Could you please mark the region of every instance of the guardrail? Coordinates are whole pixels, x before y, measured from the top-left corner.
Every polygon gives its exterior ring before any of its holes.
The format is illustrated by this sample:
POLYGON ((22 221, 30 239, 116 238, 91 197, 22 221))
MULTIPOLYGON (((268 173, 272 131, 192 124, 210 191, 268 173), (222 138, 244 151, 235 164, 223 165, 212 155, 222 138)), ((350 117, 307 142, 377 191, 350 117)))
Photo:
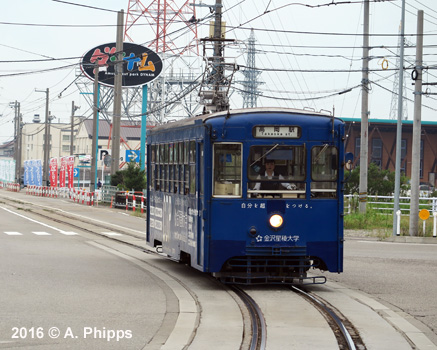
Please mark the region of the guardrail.
MULTIPOLYGON (((394 208, 394 196, 367 196, 367 207, 376 210, 387 213, 388 214, 393 212, 394 208)), ((344 212, 346 215, 356 211, 358 209, 359 201, 359 195, 344 195, 344 212)), ((427 209, 431 212, 437 212, 437 197, 419 197, 419 210, 423 209, 427 209)), ((402 215, 410 215, 410 197, 400 197, 400 202, 399 204, 402 215)))

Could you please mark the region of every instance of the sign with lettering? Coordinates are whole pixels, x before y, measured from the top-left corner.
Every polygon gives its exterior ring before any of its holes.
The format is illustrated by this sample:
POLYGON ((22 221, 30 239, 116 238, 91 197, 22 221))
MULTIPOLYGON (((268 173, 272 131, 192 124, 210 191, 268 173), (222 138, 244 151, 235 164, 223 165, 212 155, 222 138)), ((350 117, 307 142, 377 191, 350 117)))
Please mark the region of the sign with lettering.
MULTIPOLYGON (((163 66, 162 61, 158 54, 146 47, 131 43, 123 43, 122 64, 122 87, 129 87, 144 85, 158 77, 162 70, 163 66)), ((81 69, 84 74, 93 81, 95 77, 95 67, 99 67, 98 79, 100 84, 108 86, 114 86, 115 68, 117 61, 116 42, 98 45, 86 53, 83 57, 81 63, 81 69)))
POLYGON ((256 138, 300 138, 301 134, 301 129, 297 126, 255 126, 253 130, 253 136, 256 138))

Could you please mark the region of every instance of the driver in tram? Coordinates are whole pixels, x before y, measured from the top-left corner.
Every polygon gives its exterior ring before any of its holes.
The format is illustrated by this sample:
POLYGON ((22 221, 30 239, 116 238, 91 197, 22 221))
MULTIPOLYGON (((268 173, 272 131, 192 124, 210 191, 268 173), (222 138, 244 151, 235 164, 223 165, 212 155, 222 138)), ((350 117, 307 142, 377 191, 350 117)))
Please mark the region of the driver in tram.
MULTIPOLYGON (((275 173, 275 160, 271 159, 265 159, 265 171, 264 176, 258 175, 257 179, 267 179, 271 180, 278 179, 280 180, 285 178, 281 175, 275 173)), ((279 182, 257 182, 252 190, 279 190, 279 182)), ((280 183, 281 186, 288 190, 296 190, 296 184, 285 183, 280 183)))

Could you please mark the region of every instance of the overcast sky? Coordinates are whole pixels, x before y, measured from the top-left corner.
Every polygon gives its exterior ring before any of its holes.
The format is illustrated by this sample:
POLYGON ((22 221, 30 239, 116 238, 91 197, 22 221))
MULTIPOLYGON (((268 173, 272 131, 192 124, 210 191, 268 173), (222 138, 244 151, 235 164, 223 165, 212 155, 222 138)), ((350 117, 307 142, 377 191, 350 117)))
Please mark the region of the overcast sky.
MULTIPOLYGON (((252 28, 256 39, 256 67, 260 69, 260 92, 263 96, 258 99, 258 106, 277 106, 335 111, 337 117, 361 117, 361 75, 362 59, 363 3, 357 0, 347 4, 331 5, 338 0, 302 0, 293 4, 284 0, 223 0, 223 18, 227 26, 226 37, 246 41, 252 28), (331 6, 309 7, 304 5, 329 5, 331 6), (353 90, 343 94, 338 93, 349 89, 353 90)), ((70 119, 72 100, 82 108, 75 114, 90 116, 91 112, 88 104, 74 82, 82 55, 97 45, 115 41, 117 10, 128 12, 129 0, 72 0, 65 2, 46 0, 22 0, 7 3, 0 13, 1 38, 0 45, 0 144, 13 139, 13 110, 9 103, 20 101, 24 122, 31 122, 34 114, 40 114, 44 121, 45 93, 34 91, 50 88, 50 112, 63 123, 70 119)), ((401 16, 401 0, 370 3, 371 53, 370 118, 390 118, 393 85, 395 74, 399 27, 401 16)), ((434 0, 407 0, 405 31, 408 44, 415 46, 418 8, 425 11, 424 36, 424 65, 429 67, 424 76, 424 82, 437 82, 437 8, 434 0)), ((408 120, 413 118, 413 86, 410 76, 415 58, 415 48, 405 48, 407 75, 408 120)), ((141 24, 128 32, 135 43, 149 45, 154 33, 144 17, 141 24)), ((437 95, 423 96, 422 120, 437 121, 437 95)), ((241 65, 247 64, 244 43, 224 49, 226 58, 241 65)), ((196 17, 201 21, 198 30, 198 38, 207 36, 210 11, 207 7, 196 7, 196 17)), ((176 24, 169 31, 169 38, 179 42, 181 32, 176 24)), ((241 94, 235 92, 231 97, 232 108, 241 107, 241 94)), ((243 75, 236 73, 234 87, 242 90, 243 75)), ((432 93, 437 93, 437 87, 425 86, 432 93)), ((204 4, 212 4, 215 0, 205 0, 204 4)), ((141 0, 146 6, 153 1, 141 0)), ((186 1, 175 1, 178 5, 186 1)))

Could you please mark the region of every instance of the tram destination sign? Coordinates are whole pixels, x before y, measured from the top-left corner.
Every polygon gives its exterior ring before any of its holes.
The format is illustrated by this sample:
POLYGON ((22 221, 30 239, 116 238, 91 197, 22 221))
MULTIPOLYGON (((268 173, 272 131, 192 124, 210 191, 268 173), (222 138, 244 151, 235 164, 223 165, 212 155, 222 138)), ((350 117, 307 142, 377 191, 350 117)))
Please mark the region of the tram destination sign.
MULTIPOLYGON (((145 85, 158 77, 162 71, 163 65, 162 61, 158 54, 146 47, 131 43, 123 43, 123 62, 122 87, 131 87, 145 85)), ((108 86, 114 86, 115 70, 115 64, 117 60, 116 42, 103 44, 93 48, 86 53, 83 57, 80 66, 83 73, 91 80, 95 80, 95 67, 99 67, 98 79, 100 84, 108 86)))
POLYGON ((255 126, 253 129, 253 136, 256 138, 289 138, 291 139, 300 138, 301 134, 301 128, 297 126, 255 126))

